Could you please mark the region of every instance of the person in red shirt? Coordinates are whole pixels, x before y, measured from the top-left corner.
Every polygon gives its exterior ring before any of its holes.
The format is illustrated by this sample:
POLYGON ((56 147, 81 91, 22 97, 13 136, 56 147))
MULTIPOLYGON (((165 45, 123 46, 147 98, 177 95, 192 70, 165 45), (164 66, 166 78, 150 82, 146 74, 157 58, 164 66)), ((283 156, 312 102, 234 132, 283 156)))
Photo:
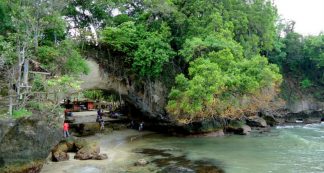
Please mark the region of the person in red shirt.
POLYGON ((69 124, 65 121, 63 125, 64 138, 65 138, 70 136, 69 131, 69 124))

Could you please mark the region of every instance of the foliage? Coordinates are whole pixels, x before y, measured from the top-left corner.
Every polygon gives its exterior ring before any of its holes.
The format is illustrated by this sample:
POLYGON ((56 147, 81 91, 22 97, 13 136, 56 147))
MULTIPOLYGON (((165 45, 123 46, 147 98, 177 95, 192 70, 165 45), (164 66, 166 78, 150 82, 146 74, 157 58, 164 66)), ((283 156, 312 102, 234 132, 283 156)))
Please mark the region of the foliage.
POLYGON ((62 76, 57 76, 52 79, 48 80, 47 81, 47 88, 46 86, 47 91, 55 94, 54 103, 59 103, 60 99, 62 98, 64 94, 74 92, 76 92, 80 90, 80 84, 82 83, 75 78, 71 76, 65 75, 62 76))
POLYGON ((158 76, 161 74, 163 65, 169 61, 169 60, 174 54, 169 43, 169 39, 170 35, 169 28, 164 24, 162 24, 157 32, 152 32, 146 31, 144 26, 140 25, 136 26, 134 22, 128 21, 123 23, 116 27, 108 27, 103 30, 102 35, 102 43, 106 44, 114 51, 118 52, 124 56, 124 61, 132 63, 132 67, 133 71, 139 74, 139 76, 153 78, 158 76))
POLYGON ((87 91, 83 91, 83 93, 84 97, 94 100, 101 100, 103 98, 103 94, 102 90, 85 90, 87 91))
POLYGON ((312 82, 308 79, 307 78, 303 80, 300 82, 301 87, 304 89, 308 88, 312 86, 312 82))
POLYGON ((53 46, 40 46, 38 49, 37 55, 39 62, 40 62, 45 65, 43 66, 53 72, 54 74, 71 75, 78 76, 76 75, 82 74, 86 74, 90 71, 85 61, 80 54, 72 41, 66 40, 62 42, 57 46, 51 47, 53 46))
MULTIPOLYGON (((265 57, 257 56, 248 59, 244 59, 233 55, 230 49, 225 49, 218 52, 214 51, 196 59, 190 63, 189 72, 189 78, 187 78, 181 74, 176 77, 176 85, 171 91, 167 108, 170 113, 178 119, 187 119, 192 120, 196 118, 202 118, 211 116, 226 115, 230 110, 231 112, 226 116, 233 116, 233 113, 237 113, 247 105, 241 104, 243 103, 237 104, 231 100, 236 97, 238 103, 241 97, 247 99, 258 95, 262 89, 269 88, 274 89, 278 87, 282 79, 277 66, 269 64, 265 57)), ((258 105, 255 103, 255 107, 261 107, 265 105, 258 105)))
POLYGON ((32 115, 32 112, 29 111, 24 108, 19 108, 21 109, 14 110, 13 113, 13 118, 17 119, 23 117, 29 116, 32 115))

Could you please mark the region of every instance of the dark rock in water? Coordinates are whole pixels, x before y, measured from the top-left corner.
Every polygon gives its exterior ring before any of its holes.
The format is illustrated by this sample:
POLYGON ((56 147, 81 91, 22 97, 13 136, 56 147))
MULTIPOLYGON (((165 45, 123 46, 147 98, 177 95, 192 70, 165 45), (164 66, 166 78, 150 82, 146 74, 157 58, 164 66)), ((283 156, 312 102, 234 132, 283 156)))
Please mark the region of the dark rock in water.
POLYGON ((0 143, 0 171, 5 167, 10 167, 10 165, 26 165, 23 167, 27 167, 34 161, 38 163, 42 162, 47 158, 48 154, 52 148, 54 146, 61 140, 62 136, 62 129, 63 119, 57 116, 53 115, 48 115, 44 114, 40 115, 34 115, 29 117, 25 117, 17 120, 4 136, 0 143))
POLYGON ((280 123, 272 116, 263 116, 265 117, 261 117, 266 121, 267 124, 271 126, 274 126, 280 123))
POLYGON ((301 122, 298 120, 302 120, 302 122, 307 124, 310 123, 319 123, 323 117, 324 113, 324 111, 322 110, 314 111, 310 110, 308 111, 304 111, 295 113, 289 112, 283 115, 277 116, 275 116, 275 119, 281 124, 288 123, 292 123, 301 122))
POLYGON ((169 153, 168 154, 169 150, 147 149, 143 149, 140 151, 136 151, 139 153, 145 154, 153 157, 154 158, 150 163, 154 163, 157 167, 161 168, 161 172, 160 170, 159 173, 183 173, 193 173, 191 172, 198 173, 224 173, 224 171, 219 167, 213 164, 218 161, 214 160, 212 163, 210 160, 206 161, 197 161, 189 160, 185 155, 175 156, 169 153))
POLYGON ((227 133, 232 133, 240 135, 248 135, 251 131, 251 127, 247 126, 244 121, 240 120, 230 120, 228 125, 226 126, 225 131, 227 133))
POLYGON ((217 118, 213 119, 207 119, 197 122, 193 122, 182 126, 183 130, 189 134, 206 133, 208 133, 220 130, 224 128, 225 124, 225 120, 220 118, 217 118))
POLYGON ((169 166, 165 168, 161 171, 158 173, 196 173, 196 171, 192 170, 192 169, 180 166, 170 165, 172 166, 169 166))
POLYGON ((251 126, 250 128, 248 125, 241 125, 243 126, 235 127, 232 126, 226 127, 226 132, 228 133, 232 133, 240 135, 246 135, 250 134, 251 130, 251 126))
POLYGON ((262 118, 257 116, 252 116, 254 117, 248 117, 246 120, 246 124, 252 127, 266 127, 267 125, 266 121, 262 118))

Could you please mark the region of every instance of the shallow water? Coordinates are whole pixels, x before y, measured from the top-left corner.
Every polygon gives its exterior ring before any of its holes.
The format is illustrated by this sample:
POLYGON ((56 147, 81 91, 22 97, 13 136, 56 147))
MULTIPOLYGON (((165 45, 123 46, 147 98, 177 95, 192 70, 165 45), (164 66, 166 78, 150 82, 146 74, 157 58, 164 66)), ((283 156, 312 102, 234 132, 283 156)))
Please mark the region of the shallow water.
POLYGON ((227 136, 215 138, 213 137, 173 137, 157 134, 140 133, 130 130, 114 132, 108 135, 97 135, 89 138, 92 140, 101 140, 101 151, 108 154, 109 159, 101 161, 80 161, 72 159, 63 162, 55 163, 51 162, 45 165, 42 171, 44 173, 56 173, 61 172, 72 173, 76 172, 81 173, 108 172, 157 172, 167 165, 174 164, 199 170, 197 166, 203 165, 207 169, 211 169, 211 165, 216 166, 227 173, 320 173, 324 173, 324 124, 313 124, 309 125, 280 126, 273 129, 270 133, 258 134, 252 134, 248 136, 227 136), (133 166, 137 160, 143 158, 150 162, 147 166, 133 166))

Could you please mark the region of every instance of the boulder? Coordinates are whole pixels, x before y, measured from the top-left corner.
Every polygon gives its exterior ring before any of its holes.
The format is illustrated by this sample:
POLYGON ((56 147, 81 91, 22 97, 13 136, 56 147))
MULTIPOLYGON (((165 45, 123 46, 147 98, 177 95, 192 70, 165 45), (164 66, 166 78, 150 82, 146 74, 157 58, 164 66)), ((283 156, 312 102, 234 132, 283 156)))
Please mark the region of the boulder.
POLYGON ((267 125, 266 121, 262 118, 257 116, 252 116, 254 117, 248 117, 246 120, 246 124, 252 127, 267 127, 267 125))
POLYGON ((3 167, 9 167, 13 164, 13 167, 18 167, 14 165, 24 165, 34 167, 30 164, 36 161, 41 162, 45 161, 52 149, 62 138, 62 129, 63 119, 59 116, 51 114, 39 113, 34 112, 32 116, 17 119, 13 125, 8 127, 7 132, 3 137, 0 143, 0 170, 3 170, 3 167))
POLYGON ((79 150, 77 152, 74 157, 75 159, 86 160, 92 159, 97 157, 99 155, 100 151, 100 149, 98 145, 96 144, 89 144, 91 145, 87 145, 83 147, 79 150))
POLYGON ((227 127, 226 125, 225 131, 228 133, 232 133, 240 135, 246 135, 250 134, 251 130, 251 127, 245 124, 244 121, 238 120, 230 120, 229 124, 228 125, 227 127))
POLYGON ((65 143, 61 143, 57 145, 52 151, 52 161, 62 161, 69 160, 69 157, 67 153, 68 151, 68 145, 65 143))
POLYGON ((184 129, 182 130, 184 133, 191 134, 198 134, 214 132, 219 130, 223 129, 225 124, 225 120, 220 118, 208 118, 210 119, 206 119, 199 121, 188 123, 190 124, 180 125, 184 129))
POLYGON ((135 166, 144 166, 148 164, 148 163, 149 162, 144 159, 139 159, 135 164, 135 166))
POLYGON ((108 159, 108 158, 107 154, 100 154, 96 156, 91 159, 98 160, 104 160, 108 159))
POLYGON ((272 116, 264 116, 263 118, 266 122, 267 124, 271 126, 274 126, 280 123, 272 116))
POLYGON ((75 159, 86 160, 91 160, 89 159, 98 160, 103 160, 108 159, 108 158, 107 154, 99 154, 100 152, 100 148, 97 142, 94 142, 83 139, 79 139, 69 138, 68 139, 61 141, 57 146, 56 145, 52 151, 52 160, 55 161, 61 161, 68 160, 69 158, 67 152, 76 152, 76 154, 74 157, 75 159))
POLYGON ((240 135, 246 135, 250 134, 251 130, 251 129, 252 128, 247 125, 241 125, 243 126, 235 127, 231 127, 233 126, 226 127, 226 132, 231 133, 237 134, 240 135))

